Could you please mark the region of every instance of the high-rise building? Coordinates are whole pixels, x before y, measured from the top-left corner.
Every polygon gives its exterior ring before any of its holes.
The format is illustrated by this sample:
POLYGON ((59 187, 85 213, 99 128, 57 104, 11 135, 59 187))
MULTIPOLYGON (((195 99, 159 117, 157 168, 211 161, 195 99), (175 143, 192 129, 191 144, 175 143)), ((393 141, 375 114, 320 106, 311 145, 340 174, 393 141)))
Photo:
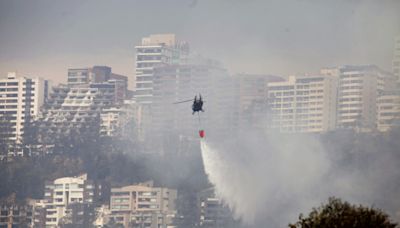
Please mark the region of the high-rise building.
POLYGON ((19 77, 14 73, 9 73, 7 79, 0 79, 0 129, 1 127, 0 135, 3 139, 7 138, 10 143, 21 143, 24 132, 24 128, 29 121, 38 115, 41 107, 46 101, 49 88, 49 82, 40 78, 34 78, 32 79, 24 77, 19 77))
POLYGON ((234 122, 239 129, 249 127, 266 127, 267 116, 268 110, 268 93, 267 91, 269 82, 274 82, 283 81, 284 79, 280 77, 276 76, 266 75, 244 74, 238 74, 233 76, 234 84, 234 92, 235 106, 233 110, 234 114, 234 122))
MULTIPOLYGON (((87 179, 87 175, 85 174, 77 177, 65 177, 57 179, 51 182, 47 182, 45 186, 46 223, 46 227, 57 227, 61 224, 70 222, 77 210, 83 211, 95 202, 100 193, 99 188, 101 187, 96 185, 91 181, 87 179)), ((87 215, 91 213, 86 213, 87 215)))
POLYGON ((268 97, 269 109, 271 116, 271 128, 277 129, 281 132, 293 133, 298 132, 324 132, 335 129, 336 121, 336 105, 337 87, 338 79, 334 76, 290 76, 288 80, 283 82, 274 82, 268 83, 268 97))
POLYGON ((379 95, 377 103, 378 103, 377 107, 377 127, 379 131, 387 131, 391 129, 391 128, 395 126, 399 127, 400 125, 400 90, 394 90, 392 91, 387 91, 381 92, 383 93, 379 95))
POLYGON ((151 103, 153 94, 153 70, 155 66, 165 65, 178 64, 183 62, 188 53, 188 47, 187 43, 178 41, 176 38, 175 34, 156 34, 143 38, 140 45, 135 46, 136 54, 136 88, 135 96, 139 103, 151 103))
POLYGON ((398 81, 400 81, 400 37, 399 35, 395 41, 395 46, 393 60, 393 73, 397 78, 398 81))
POLYGON ((138 125, 139 139, 143 140, 149 136, 150 132, 148 131, 151 127, 152 121, 152 108, 151 104, 153 101, 153 87, 154 67, 159 66, 179 64, 185 62, 186 56, 188 55, 189 49, 188 44, 185 42, 178 41, 175 34, 154 34, 144 38, 143 37, 140 45, 135 46, 136 51, 135 88, 134 96, 138 104, 138 125))
POLYGON ((142 183, 142 184, 126 186, 119 188, 112 188, 111 191, 110 208, 111 212, 110 219, 113 219, 117 223, 121 224, 125 227, 132 227, 136 228, 147 227, 151 228, 166 227, 173 224, 173 219, 176 214, 176 208, 175 203, 177 196, 177 191, 172 189, 153 187, 152 182, 142 183))
POLYGON ((395 79, 393 75, 383 71, 377 67, 372 65, 365 66, 344 66, 338 68, 339 78, 338 107, 337 126, 343 128, 356 128, 360 130, 368 130, 376 128, 377 114, 377 100, 379 95, 384 91, 392 90, 395 84, 395 79))

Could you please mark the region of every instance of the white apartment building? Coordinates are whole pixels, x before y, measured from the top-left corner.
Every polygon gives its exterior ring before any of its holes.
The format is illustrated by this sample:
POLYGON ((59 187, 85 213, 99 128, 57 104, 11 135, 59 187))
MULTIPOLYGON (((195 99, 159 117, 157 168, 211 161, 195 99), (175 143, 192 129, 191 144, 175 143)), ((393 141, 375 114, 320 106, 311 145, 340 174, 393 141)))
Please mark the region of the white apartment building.
POLYGON ((391 129, 392 127, 396 126, 400 126, 400 91, 384 91, 378 98, 377 121, 377 127, 379 131, 387 131, 391 129))
POLYGON ((336 103, 338 79, 334 76, 290 76, 287 81, 279 82, 274 82, 268 83, 268 98, 271 128, 277 129, 281 132, 289 133, 306 132, 324 132, 335 129, 336 119, 336 103))
POLYGON ((136 54, 136 87, 135 96, 140 103, 151 103, 153 94, 153 69, 155 66, 175 64, 182 63, 187 55, 189 50, 187 42, 179 42, 176 38, 175 34, 155 34, 148 37, 143 38, 140 45, 135 46, 136 54))
POLYGON ((392 64, 393 73, 397 78, 397 79, 400 83, 400 37, 399 35, 395 41, 395 46, 393 58, 393 66, 392 64))
POLYGON ((338 68, 339 76, 338 108, 337 125, 342 128, 356 128, 360 130, 367 130, 376 128, 377 114, 377 99, 379 94, 386 90, 390 90, 395 85, 394 80, 395 80, 394 76, 381 70, 378 67, 371 65, 365 66, 344 66, 338 68))
POLYGON ((48 81, 40 78, 32 78, 20 77, 14 72, 8 74, 7 79, 0 79, 0 116, 4 121, 0 122, 8 124, 8 129, 3 129, 0 133, 0 137, 8 138, 10 142, 19 143, 21 142, 25 126, 29 121, 37 116, 41 107, 47 98, 49 87, 48 81))
POLYGON ((59 227, 59 225, 62 221, 68 214, 71 205, 76 204, 93 204, 95 197, 96 190, 93 182, 89 181, 86 174, 80 176, 74 177, 65 177, 57 179, 52 182, 47 182, 45 186, 46 227, 59 227))
POLYGON ((131 227, 138 228, 142 227, 155 228, 167 228, 167 226, 172 224, 172 220, 176 213, 176 207, 175 203, 177 196, 177 191, 173 189, 153 187, 153 182, 147 182, 142 184, 126 186, 119 188, 112 188, 111 191, 110 208, 111 212, 110 219, 113 219, 117 223, 124 225, 126 228, 131 227))

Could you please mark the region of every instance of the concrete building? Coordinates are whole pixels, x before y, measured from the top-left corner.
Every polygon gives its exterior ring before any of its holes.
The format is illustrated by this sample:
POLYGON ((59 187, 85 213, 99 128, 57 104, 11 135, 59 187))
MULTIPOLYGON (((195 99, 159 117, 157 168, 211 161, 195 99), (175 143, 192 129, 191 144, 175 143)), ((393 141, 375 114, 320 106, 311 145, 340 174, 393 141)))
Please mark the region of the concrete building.
POLYGON ((126 186, 119 188, 112 188, 111 191, 110 208, 111 212, 110 219, 111 219, 127 228, 130 227, 138 228, 142 227, 157 228, 166 228, 173 224, 173 219, 176 213, 176 208, 175 203, 177 196, 177 191, 172 189, 153 187, 152 181, 142 184, 126 186))
POLYGON ((38 200, 28 199, 24 202, 16 203, 15 199, 10 202, 6 200, 0 206, 0 227, 3 228, 17 227, 36 228, 45 228, 45 212, 44 207, 43 200, 38 200))
POLYGON ((393 73, 397 78, 397 81, 400 81, 400 36, 398 36, 395 40, 395 45, 393 57, 393 63, 392 67, 393 73))
POLYGON ((287 81, 281 82, 274 82, 268 83, 268 96, 269 110, 271 113, 271 128, 277 129, 281 132, 293 133, 298 132, 324 132, 334 130, 336 125, 336 105, 338 82, 338 78, 334 76, 291 76, 287 81))
POLYGON ((44 124, 43 129, 45 135, 52 135, 48 132, 67 134, 72 131, 78 131, 82 133, 86 131, 91 131, 99 125, 100 125, 100 114, 103 109, 111 107, 114 103, 114 91, 103 88, 70 87, 63 86, 53 87, 53 90, 49 97, 46 107, 42 110, 41 122, 44 124))
POLYGON ((158 66, 184 63, 189 51, 188 43, 179 41, 174 34, 154 34, 147 37, 142 38, 141 44, 135 46, 136 54, 135 78, 134 83, 135 87, 134 96, 138 104, 139 117, 138 122, 139 139, 144 140, 151 133, 146 130, 151 128, 152 118, 152 108, 151 104, 153 100, 153 87, 154 67, 158 66))
POLYGON ((77 86, 85 85, 89 84, 94 76, 94 73, 91 72, 90 68, 77 68, 73 69, 68 69, 68 76, 67 80, 68 86, 72 86, 70 87, 77 86))
POLYGON ((391 129, 391 128, 395 126, 400 127, 400 90, 396 90, 398 91, 385 91, 381 94, 379 95, 377 103, 378 103, 377 114, 377 127, 379 131, 387 131, 391 129))
POLYGON ((284 79, 280 77, 268 75, 240 74, 238 74, 233 76, 234 86, 234 94, 235 106, 233 110, 234 114, 234 122, 237 126, 240 129, 248 127, 254 128, 257 127, 266 127, 267 122, 268 104, 268 93, 267 91, 269 82, 274 82, 283 81, 284 79))
MULTIPOLYGON (((57 179, 51 182, 47 182, 45 186, 46 227, 57 227, 62 224, 67 224, 71 222, 74 215, 87 215, 91 213, 77 213, 79 207, 86 208, 93 205, 100 193, 101 186, 97 186, 91 181, 87 179, 87 175, 86 174, 76 177, 66 177, 57 179)), ((91 219, 82 219, 83 222, 91 219)))
POLYGON ((337 125, 341 128, 356 128, 360 130, 368 130, 376 128, 377 114, 377 100, 379 95, 385 91, 392 90, 395 84, 395 79, 393 75, 383 71, 377 67, 372 65, 365 66, 344 66, 338 68, 339 73, 338 108, 337 125))
POLYGON ((10 143, 15 144, 21 143, 24 132, 24 126, 39 114, 39 110, 46 101, 49 89, 49 82, 40 78, 34 78, 32 79, 24 77, 19 77, 14 73, 9 73, 6 79, 0 79, 0 118, 4 121, 0 121, 1 125, 0 137, 7 138, 10 143))
POLYGON ((100 83, 105 82, 110 79, 112 73, 111 72, 111 67, 105 66, 93 66, 95 67, 78 68, 74 68, 68 69, 68 75, 67 80, 68 86, 74 87, 75 86, 87 86, 88 84, 95 83, 100 83))
POLYGON ((32 206, 28 205, 20 205, 14 204, 12 205, 0 205, 0 226, 1 228, 22 227, 33 227, 32 220, 33 215, 32 210, 33 212, 32 206))
POLYGON ((188 53, 189 49, 187 43, 178 41, 175 34, 155 34, 148 37, 143 38, 140 45, 135 46, 136 54, 136 77, 135 96, 139 103, 151 103, 153 94, 153 68, 156 66, 178 64, 183 62, 188 53))
POLYGON ((121 75, 112 73, 111 67, 105 66, 92 66, 94 67, 86 68, 68 69, 68 76, 67 83, 68 87, 96 88, 112 89, 114 92, 115 102, 121 102, 126 98, 127 92, 128 81, 126 76, 121 75))
POLYGON ((45 203, 43 199, 36 200, 34 199, 29 199, 27 204, 32 206, 32 223, 31 223, 33 228, 45 228, 46 220, 46 212, 45 203))

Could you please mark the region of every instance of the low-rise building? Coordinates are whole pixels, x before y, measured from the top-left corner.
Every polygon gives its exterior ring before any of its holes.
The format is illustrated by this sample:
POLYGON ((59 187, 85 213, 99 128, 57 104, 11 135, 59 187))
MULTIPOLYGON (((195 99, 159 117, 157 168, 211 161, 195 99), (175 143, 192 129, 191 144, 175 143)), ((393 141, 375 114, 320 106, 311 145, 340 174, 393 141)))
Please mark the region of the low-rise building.
POLYGON ((89 216, 93 215, 89 211, 94 203, 101 193, 101 186, 97 186, 91 181, 87 179, 87 175, 85 174, 77 177, 66 177, 57 179, 51 182, 47 182, 45 186, 45 196, 46 218, 46 227, 56 227, 62 224, 69 224, 75 221, 83 222, 81 224, 86 224, 92 218, 83 218, 78 216, 89 216))
POLYGON ((25 205, 12 204, 10 205, 0 205, 0 227, 2 228, 17 227, 33 227, 32 223, 33 219, 33 210, 31 205, 25 205))
POLYGON ((166 228, 173 224, 173 219, 176 213, 175 201, 177 197, 177 191, 172 189, 153 187, 153 182, 148 182, 140 184, 127 186, 119 188, 111 188, 110 210, 111 212, 110 219, 111 219, 127 228, 132 227, 166 228))

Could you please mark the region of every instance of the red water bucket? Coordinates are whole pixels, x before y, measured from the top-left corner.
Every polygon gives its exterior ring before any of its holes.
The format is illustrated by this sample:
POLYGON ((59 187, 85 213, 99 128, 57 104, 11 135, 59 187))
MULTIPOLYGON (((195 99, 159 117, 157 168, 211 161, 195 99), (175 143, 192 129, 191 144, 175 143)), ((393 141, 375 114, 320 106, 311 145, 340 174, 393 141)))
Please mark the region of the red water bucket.
POLYGON ((204 138, 205 134, 204 130, 199 130, 199 136, 202 138, 204 138))

